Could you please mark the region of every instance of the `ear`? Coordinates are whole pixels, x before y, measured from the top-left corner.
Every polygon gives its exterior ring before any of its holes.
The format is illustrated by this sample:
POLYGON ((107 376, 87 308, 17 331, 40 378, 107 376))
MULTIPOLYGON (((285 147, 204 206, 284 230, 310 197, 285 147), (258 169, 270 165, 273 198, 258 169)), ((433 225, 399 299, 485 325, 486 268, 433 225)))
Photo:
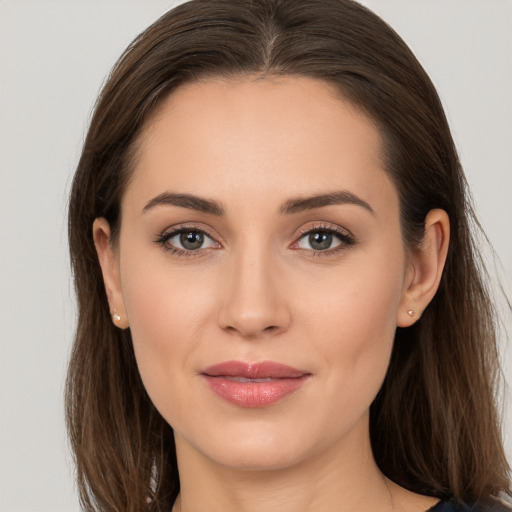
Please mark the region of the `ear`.
POLYGON ((425 234, 420 246, 411 250, 409 267, 407 271, 401 300, 397 314, 397 327, 407 327, 413 324, 419 318, 434 296, 438 288, 445 263, 449 245, 450 227, 448 214, 444 210, 438 209, 433 209, 428 214, 425 221, 425 234))
POLYGON ((102 273, 111 315, 113 321, 116 326, 122 328, 127 328, 129 324, 122 292, 117 254, 111 242, 111 233, 109 223, 103 218, 95 218, 93 225, 93 237, 102 273))

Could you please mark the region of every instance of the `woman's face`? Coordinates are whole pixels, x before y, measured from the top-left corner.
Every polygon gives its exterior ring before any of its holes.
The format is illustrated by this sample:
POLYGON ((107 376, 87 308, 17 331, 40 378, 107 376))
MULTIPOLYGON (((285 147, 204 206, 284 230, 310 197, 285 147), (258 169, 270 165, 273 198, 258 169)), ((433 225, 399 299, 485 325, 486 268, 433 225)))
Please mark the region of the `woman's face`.
POLYGON ((118 248, 115 253, 118 291, 109 297, 131 329, 137 362, 145 387, 155 406, 175 431, 177 447, 226 466, 241 468, 281 468, 321 454, 360 445, 368 439, 368 410, 386 374, 397 323, 407 309, 407 289, 411 276, 401 235, 397 191, 383 168, 381 138, 372 121, 341 98, 328 85, 314 79, 294 77, 259 80, 207 81, 182 86, 165 101, 144 131, 134 172, 122 202, 122 221, 118 248))

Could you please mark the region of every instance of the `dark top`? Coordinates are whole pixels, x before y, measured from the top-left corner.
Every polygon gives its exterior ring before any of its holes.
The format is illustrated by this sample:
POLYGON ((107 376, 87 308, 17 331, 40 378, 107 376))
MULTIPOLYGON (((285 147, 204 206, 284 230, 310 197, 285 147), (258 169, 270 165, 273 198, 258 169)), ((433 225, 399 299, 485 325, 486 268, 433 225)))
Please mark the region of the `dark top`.
POLYGON ((484 505, 480 504, 468 505, 461 505, 457 504, 447 501, 441 501, 433 507, 426 512, 506 512, 507 509, 498 505, 484 505))

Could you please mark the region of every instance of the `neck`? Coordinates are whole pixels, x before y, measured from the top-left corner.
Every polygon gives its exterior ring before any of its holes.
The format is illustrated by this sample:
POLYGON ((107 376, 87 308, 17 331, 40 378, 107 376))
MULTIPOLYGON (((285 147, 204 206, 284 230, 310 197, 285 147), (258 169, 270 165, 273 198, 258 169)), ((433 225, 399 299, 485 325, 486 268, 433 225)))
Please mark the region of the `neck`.
POLYGON ((345 512, 357 510, 367 510, 389 512, 393 510, 393 501, 388 484, 376 465, 371 452, 369 436, 356 433, 356 438, 346 439, 334 447, 285 467, 260 470, 250 470, 221 466, 197 451, 180 436, 176 435, 176 443, 180 476, 181 493, 173 512, 201 512, 205 510, 212 512, 260 512, 265 510, 275 512, 345 512))

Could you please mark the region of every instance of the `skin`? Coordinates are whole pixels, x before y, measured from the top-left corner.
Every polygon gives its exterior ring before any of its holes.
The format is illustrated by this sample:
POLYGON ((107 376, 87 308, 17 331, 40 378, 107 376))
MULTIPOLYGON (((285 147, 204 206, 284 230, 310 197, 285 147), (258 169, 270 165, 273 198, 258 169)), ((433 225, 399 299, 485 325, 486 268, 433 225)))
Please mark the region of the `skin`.
POLYGON ((328 85, 310 78, 248 78, 236 80, 211 80, 182 86, 165 101, 144 129, 135 170, 122 201, 122 222, 118 244, 111 244, 108 222, 97 218, 92 228, 110 305, 122 318, 114 322, 121 328, 130 327, 137 361, 145 387, 155 406, 174 429, 182 491, 174 511, 221 511, 338 512, 358 510, 387 511, 424 511, 437 500, 410 493, 384 478, 374 462, 369 441, 369 408, 380 387, 388 366, 396 326, 407 327, 417 320, 437 290, 448 247, 449 223, 445 211, 432 210, 427 217, 425 238, 419 250, 409 251, 402 242, 397 191, 383 167, 380 134, 372 121, 337 95, 328 85), (311 376, 299 390, 267 408, 248 409, 225 402, 207 387, 199 372, 208 366, 230 360, 250 362, 275 361, 310 372, 311 376), (333 204, 284 215, 280 210, 288 200, 345 190, 366 202, 372 210, 354 203, 333 204), (151 200, 165 192, 189 194, 217 202, 224 210, 223 216, 165 203, 144 209, 151 200), (182 225, 208 234, 202 249, 176 254, 166 249, 179 246, 179 236, 160 244, 154 241, 182 225), (353 237, 353 245, 334 235, 331 250, 317 250, 304 232, 336 229, 353 237))

